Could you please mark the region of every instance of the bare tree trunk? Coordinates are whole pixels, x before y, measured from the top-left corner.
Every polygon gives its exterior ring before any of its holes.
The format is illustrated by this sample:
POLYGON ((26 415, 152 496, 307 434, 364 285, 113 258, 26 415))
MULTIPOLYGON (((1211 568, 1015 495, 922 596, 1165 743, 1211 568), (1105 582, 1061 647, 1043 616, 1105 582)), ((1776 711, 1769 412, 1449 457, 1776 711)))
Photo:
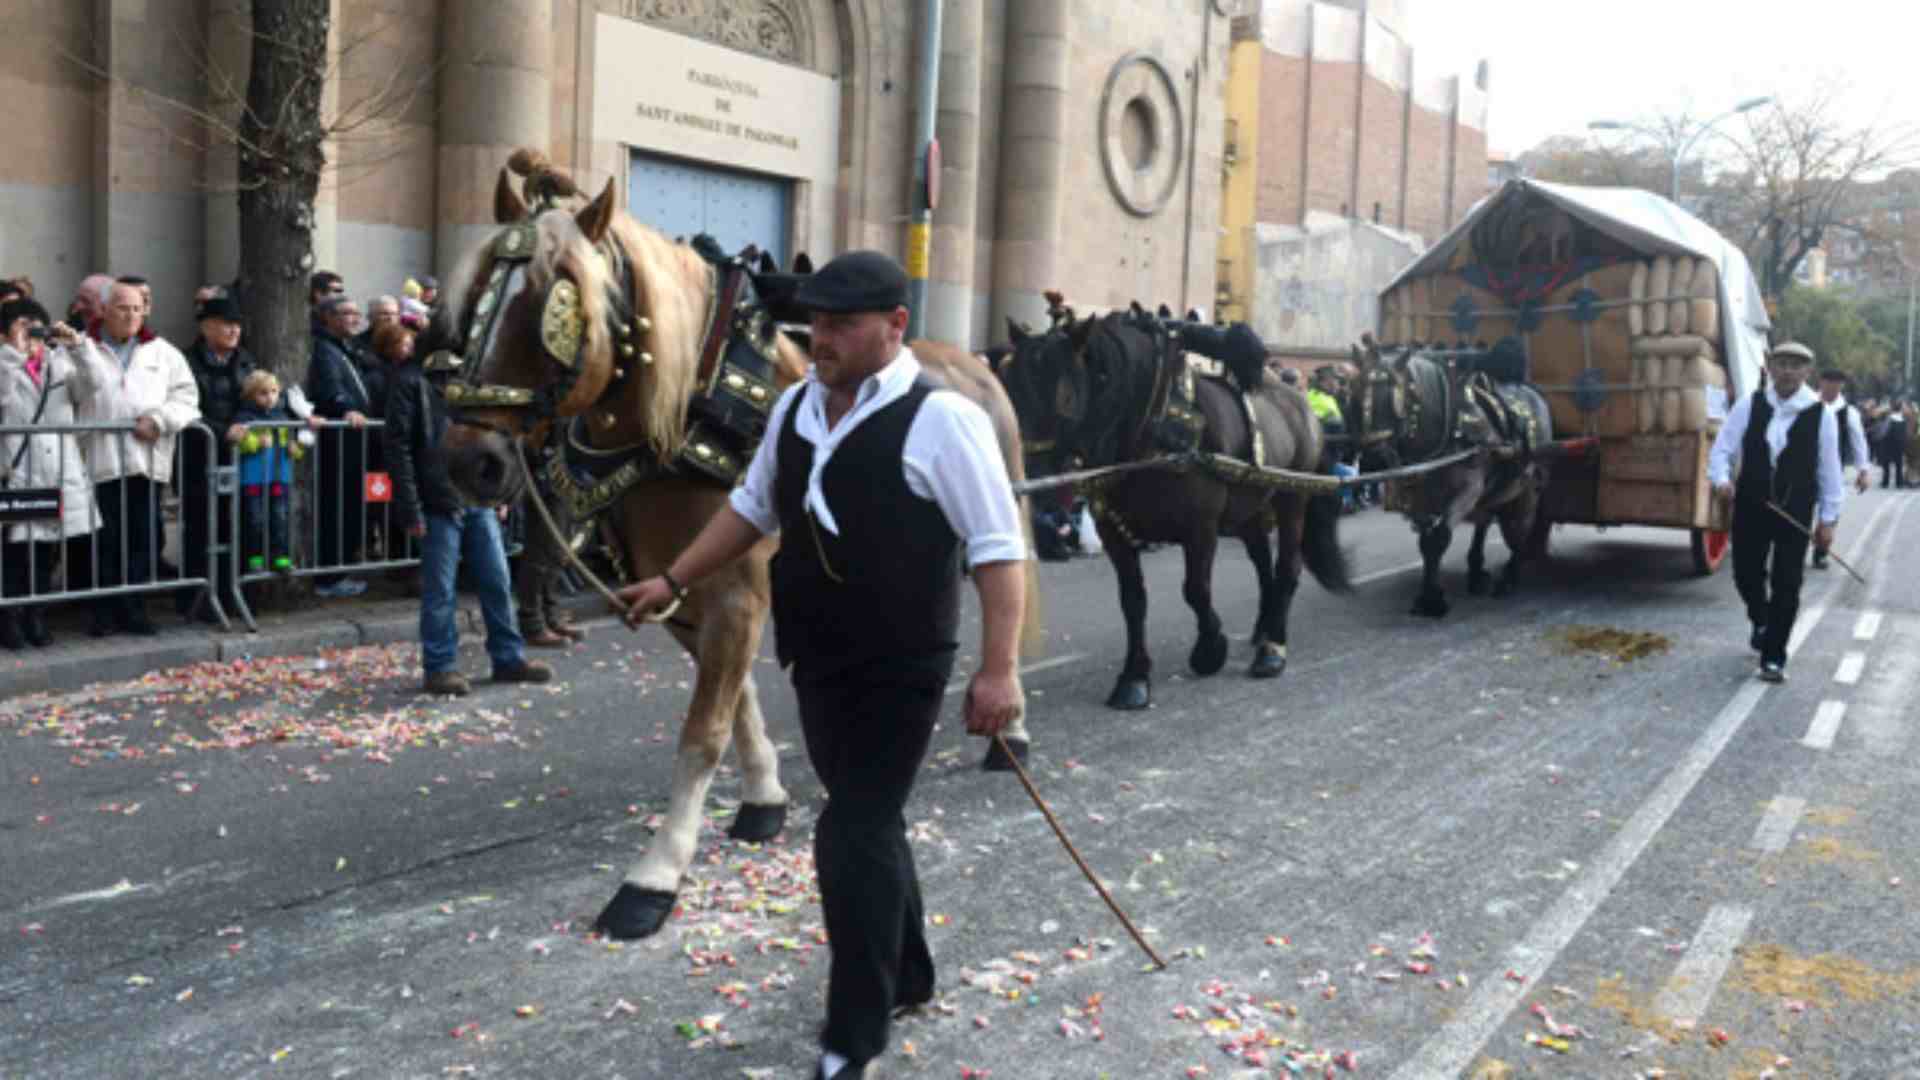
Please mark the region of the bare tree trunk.
POLYGON ((246 99, 239 134, 238 169, 242 294, 249 346, 257 360, 290 384, 304 380, 310 348, 307 279, 313 268, 314 205, 325 164, 326 123, 321 110, 327 70, 330 0, 251 0, 253 41, 246 99))

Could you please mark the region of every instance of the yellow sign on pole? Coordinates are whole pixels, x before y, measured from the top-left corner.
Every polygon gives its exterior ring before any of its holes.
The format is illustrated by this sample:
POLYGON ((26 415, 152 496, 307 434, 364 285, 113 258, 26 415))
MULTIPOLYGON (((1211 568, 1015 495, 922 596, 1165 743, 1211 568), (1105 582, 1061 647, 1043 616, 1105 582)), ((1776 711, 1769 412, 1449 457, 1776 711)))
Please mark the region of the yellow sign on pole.
POLYGON ((923 280, 929 278, 931 241, 931 223, 912 223, 909 228, 906 257, 906 270, 910 279, 923 280))

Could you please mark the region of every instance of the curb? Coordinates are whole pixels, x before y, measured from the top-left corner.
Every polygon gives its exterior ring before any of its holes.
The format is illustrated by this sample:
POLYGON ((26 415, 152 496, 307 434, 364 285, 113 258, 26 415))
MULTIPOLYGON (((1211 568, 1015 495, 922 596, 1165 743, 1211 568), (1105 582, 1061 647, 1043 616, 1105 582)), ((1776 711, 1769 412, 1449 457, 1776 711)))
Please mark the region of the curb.
MULTIPOLYGON (((0 701, 28 694, 73 692, 95 684, 133 680, 153 671, 195 664, 317 654, 323 650, 416 641, 418 637, 418 612, 410 606, 407 611, 339 617, 315 622, 268 628, 257 633, 212 631, 194 627, 169 628, 155 638, 117 637, 96 641, 65 636, 48 655, 0 653, 0 701)), ((463 638, 485 633, 478 605, 463 597, 457 613, 463 638)), ((576 597, 562 604, 585 624, 606 613, 598 597, 576 597)))

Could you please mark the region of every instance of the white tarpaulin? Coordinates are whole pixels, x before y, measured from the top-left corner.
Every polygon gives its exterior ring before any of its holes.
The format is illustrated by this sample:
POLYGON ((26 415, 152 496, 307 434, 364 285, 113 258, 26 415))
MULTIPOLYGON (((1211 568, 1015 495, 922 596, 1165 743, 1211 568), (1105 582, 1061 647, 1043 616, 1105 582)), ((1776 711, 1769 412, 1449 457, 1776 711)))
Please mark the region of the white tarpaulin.
POLYGON ((1587 225, 1648 256, 1671 254, 1711 259, 1719 268, 1719 302, 1728 371, 1735 401, 1759 387, 1765 362, 1770 322, 1757 282, 1743 252, 1712 227, 1665 198, 1640 189, 1619 187, 1582 187, 1521 178, 1509 181, 1501 190, 1475 204, 1464 220, 1388 284, 1382 295, 1409 280, 1445 270, 1456 251, 1467 242, 1472 229, 1493 207, 1534 193, 1587 225))

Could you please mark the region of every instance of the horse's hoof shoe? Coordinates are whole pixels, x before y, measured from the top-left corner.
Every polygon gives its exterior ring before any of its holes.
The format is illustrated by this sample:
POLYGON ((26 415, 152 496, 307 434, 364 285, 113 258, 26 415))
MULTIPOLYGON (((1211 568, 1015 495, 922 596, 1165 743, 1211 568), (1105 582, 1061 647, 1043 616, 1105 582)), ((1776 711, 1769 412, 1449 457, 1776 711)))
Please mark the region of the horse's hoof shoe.
POLYGON ((1416 601, 1411 610, 1411 614, 1431 618, 1443 618, 1450 612, 1450 606, 1445 599, 1443 594, 1435 593, 1433 594, 1422 594, 1416 601))
POLYGON ((729 837, 735 841, 760 842, 771 840, 784 828, 787 809, 785 804, 765 805, 742 803, 729 830, 729 837))
POLYGON ((1490 576, 1484 573, 1470 575, 1468 581, 1468 591, 1470 595, 1479 596, 1486 596, 1492 588, 1492 580, 1490 576))
POLYGON ((1287 660, 1286 656, 1276 651, 1262 650, 1255 658, 1249 672, 1250 677, 1257 679, 1269 679, 1279 677, 1285 671, 1287 660))
POLYGON ((1028 759, 1029 745, 1028 740, 1008 738, 1004 740, 1007 751, 1001 749, 1002 740, 990 741, 981 767, 984 772, 1008 772, 1014 770, 1014 761, 1024 765, 1028 759))
POLYGON ((623 882, 615 896, 600 913, 593 925, 593 930, 613 940, 634 940, 648 937, 658 932, 672 912, 677 900, 676 894, 642 888, 630 882, 623 882))
POLYGON ((1144 710, 1150 705, 1150 692, 1148 679, 1131 680, 1122 678, 1116 685, 1107 702, 1108 707, 1119 710, 1133 711, 1144 710))
POLYGON ((1210 676, 1218 673, 1225 665, 1230 649, 1230 640, 1223 634, 1216 634, 1209 637, 1204 637, 1197 642, 1190 656, 1190 669, 1198 676, 1210 676))

